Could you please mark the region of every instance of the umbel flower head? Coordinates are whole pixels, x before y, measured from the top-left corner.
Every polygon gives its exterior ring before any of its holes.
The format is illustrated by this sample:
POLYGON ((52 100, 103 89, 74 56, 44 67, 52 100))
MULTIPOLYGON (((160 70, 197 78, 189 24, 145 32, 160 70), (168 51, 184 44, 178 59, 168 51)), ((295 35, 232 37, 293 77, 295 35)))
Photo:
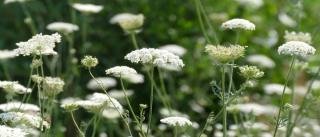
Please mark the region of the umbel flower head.
POLYGON ((0 87, 4 89, 4 91, 5 91, 10 94, 16 94, 14 93, 20 94, 24 94, 31 93, 32 90, 29 88, 27 88, 20 84, 16 81, 0 81, 0 87))
POLYGON ((139 30, 142 26, 144 22, 144 15, 142 14, 137 14, 137 15, 129 13, 121 13, 123 14, 118 14, 111 18, 110 23, 115 24, 119 24, 122 29, 128 32, 133 32, 139 30))
POLYGON ((19 3, 23 3, 28 1, 30 0, 5 0, 4 3, 5 4, 15 3, 15 2, 19 3))
POLYGON ((38 115, 31 114, 27 113, 15 112, 8 112, 4 113, 1 113, 0 115, 0 119, 5 123, 9 123, 14 126, 17 125, 24 125, 28 127, 40 128, 42 129, 43 127, 47 128, 51 127, 50 126, 48 122, 44 120, 38 115), (41 125, 42 127, 40 127, 41 125))
POLYGON ((160 122, 163 123, 167 124, 171 126, 181 126, 179 127, 187 126, 191 126, 192 124, 192 122, 188 119, 184 117, 168 117, 161 119, 160 122))
POLYGON ((244 46, 236 45, 231 45, 227 47, 226 46, 216 45, 217 46, 211 45, 207 45, 205 48, 205 52, 206 52, 216 60, 221 63, 227 63, 231 61, 233 61, 239 58, 244 55, 245 49, 245 47, 244 46))
POLYGON ((59 32, 64 34, 68 34, 79 30, 79 29, 78 25, 73 24, 64 22, 55 22, 48 24, 46 28, 49 30, 59 32))
POLYGON ((106 89, 111 88, 109 87, 113 87, 117 85, 117 81, 113 78, 109 77, 96 77, 95 79, 91 79, 87 84, 87 88, 93 90, 102 90, 100 86, 100 85, 106 89))
POLYGON ((99 13, 103 8, 103 6, 99 5, 89 4, 75 3, 71 5, 73 6, 72 7, 77 10, 83 13, 88 14, 99 13))
POLYGON ((61 42, 61 35, 60 35, 57 33, 50 35, 42 35, 41 33, 32 37, 32 38, 25 42, 20 42, 16 44, 18 47, 15 51, 17 54, 18 55, 28 56, 33 55, 55 55, 58 53, 53 50, 55 48, 56 44, 61 42))
POLYGON ((260 70, 255 66, 251 66, 245 65, 247 66, 243 66, 239 67, 240 71, 240 73, 244 78, 248 79, 252 79, 259 78, 263 77, 264 73, 264 72, 260 70))
POLYGON ((251 30, 255 30, 255 25, 249 21, 248 20, 235 18, 236 19, 234 19, 229 20, 225 22, 220 26, 224 29, 238 29, 251 30))
POLYGON ((106 71, 106 75, 111 75, 115 77, 120 77, 128 75, 137 74, 136 70, 132 68, 125 66, 117 66, 106 70, 105 73, 106 71))
POLYGON ((176 55, 165 50, 156 49, 152 48, 142 48, 144 49, 135 50, 129 53, 125 56, 125 59, 131 61, 132 63, 151 64, 159 67, 168 66, 176 68, 180 68, 184 67, 184 64, 182 60, 176 55))
POLYGON ((289 41, 282 45, 278 48, 278 53, 282 55, 287 55, 301 57, 306 57, 310 55, 313 55, 316 51, 316 49, 310 45, 304 42, 298 41, 289 41))
POLYGON ((26 132, 22 130, 24 129, 19 128, 15 128, 9 127, 5 125, 0 125, 0 136, 3 137, 25 137, 29 134, 26 132))
POLYGON ((42 79, 43 83, 43 87, 44 95, 48 97, 50 97, 54 96, 63 91, 64 81, 57 77, 46 77, 42 79))
POLYGON ((16 57, 16 52, 12 50, 0 50, 0 60, 4 60, 16 57))
POLYGON ((286 42, 293 41, 299 41, 304 42, 310 44, 312 43, 312 38, 310 34, 311 33, 296 32, 292 31, 294 32, 291 32, 285 31, 285 35, 284 37, 286 42))
POLYGON ((179 45, 171 44, 169 44, 167 45, 162 46, 158 49, 165 50, 166 50, 180 57, 182 57, 187 51, 186 49, 179 45))
POLYGON ((87 68, 91 68, 95 67, 98 63, 98 59, 94 57, 90 56, 86 56, 81 60, 81 64, 87 68))
POLYGON ((30 112, 36 112, 40 111, 40 109, 37 105, 25 103, 19 102, 7 102, 9 103, 0 104, 0 110, 5 112, 12 111, 30 112))

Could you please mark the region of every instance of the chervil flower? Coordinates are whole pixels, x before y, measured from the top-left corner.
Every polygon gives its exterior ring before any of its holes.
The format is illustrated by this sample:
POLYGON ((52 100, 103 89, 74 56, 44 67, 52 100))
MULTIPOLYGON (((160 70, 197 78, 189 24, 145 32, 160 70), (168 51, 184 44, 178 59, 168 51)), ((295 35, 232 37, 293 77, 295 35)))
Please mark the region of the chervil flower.
POLYGON ((44 95, 46 96, 50 96, 48 97, 54 96, 63 91, 64 83, 65 85, 64 81, 57 77, 45 77, 43 80, 43 87, 44 95))
POLYGON ((278 16, 279 21, 283 24, 289 27, 293 27, 297 26, 297 22, 293 19, 287 14, 283 12, 281 12, 278 16))
POLYGON ((137 30, 142 27, 142 26, 144 22, 144 18, 143 14, 137 14, 137 15, 129 13, 120 13, 122 14, 118 14, 111 18, 110 23, 113 24, 119 24, 122 29, 126 31, 133 31, 137 30))
POLYGON ((124 91, 126 94, 126 96, 130 97, 131 96, 134 94, 134 91, 129 89, 125 90, 126 91, 114 89, 112 91, 111 89, 108 93, 110 96, 116 99, 124 99, 125 97, 124 91))
POLYGON ((162 66, 171 66, 176 68, 180 68, 184 67, 184 64, 182 60, 177 56, 165 50, 156 49, 152 48, 142 48, 144 49, 135 50, 126 55, 125 58, 133 63, 150 64, 161 67, 162 66))
POLYGON ((237 104, 228 106, 227 109, 229 111, 238 111, 248 114, 252 113, 252 114, 257 116, 264 115, 272 115, 276 113, 277 111, 277 107, 266 105, 262 105, 254 103, 247 103, 243 104, 237 104))
POLYGON ((19 47, 14 51, 19 55, 27 56, 34 55, 55 55, 58 53, 53 50, 55 48, 56 44, 61 42, 61 36, 57 33, 50 35, 42 35, 41 33, 32 37, 32 38, 25 42, 20 42, 16 44, 19 47))
POLYGON ((268 57, 264 55, 261 55, 257 54, 255 55, 251 55, 247 57, 247 61, 250 63, 257 65, 264 68, 274 68, 275 66, 275 64, 273 60, 268 57))
POLYGON ((36 112, 40 111, 40 109, 37 105, 25 103, 19 102, 7 102, 9 103, 1 104, 0 105, 0 110, 7 112, 10 111, 17 111, 20 110, 18 111, 28 112, 26 111, 30 112, 28 111, 36 112))
POLYGON ((233 0, 243 6, 245 6, 256 9, 257 8, 261 7, 263 4, 263 0, 233 0))
POLYGON ((179 127, 188 126, 192 126, 192 122, 188 119, 183 117, 167 117, 162 119, 161 118, 160 122, 163 123, 167 124, 171 126, 181 126, 179 127))
POLYGON ((166 45, 159 47, 159 49, 164 50, 166 50, 180 57, 181 57, 186 53, 186 49, 178 45, 172 44, 168 45, 166 45))
POLYGON ((49 24, 48 24, 46 28, 49 30, 54 31, 56 31, 64 34, 68 34, 79 30, 79 29, 78 25, 73 24, 64 22, 54 22, 49 24))
POLYGON ((42 119, 40 116, 32 114, 17 112, 7 112, 5 113, 1 113, 0 116, 0 120, 1 118, 3 122, 12 124, 13 125, 25 125, 31 127, 40 128, 41 124, 42 125, 41 130, 43 127, 48 128, 50 127, 49 123, 43 120, 42 119))
POLYGON ((76 101, 77 104, 81 107, 82 107, 90 112, 95 113, 100 113, 101 110, 107 108, 111 108, 118 109, 121 113, 123 110, 123 108, 121 104, 115 99, 104 94, 100 93, 95 93, 87 97, 88 99, 89 100, 84 100, 76 101))
POLYGON ((5 4, 16 3, 14 2, 19 3, 23 3, 28 1, 30 0, 5 0, 4 3, 5 4))
MULTIPOLYGON (((284 89, 284 85, 273 83, 269 84, 266 84, 263 88, 266 94, 273 94, 282 95, 283 89, 284 89)), ((285 94, 290 94, 291 92, 291 90, 288 86, 285 91, 285 94)))
POLYGON ((285 31, 285 35, 284 37, 286 41, 286 42, 293 41, 299 41, 304 42, 310 44, 311 44, 312 40, 312 38, 310 34, 311 33, 295 32, 291 32, 285 31))
POLYGON ((225 22, 220 26, 224 29, 238 29, 251 30, 255 30, 255 25, 249 21, 244 19, 240 19, 236 18, 237 19, 232 19, 225 22))
POLYGON ((221 63, 227 63, 231 61, 233 61, 239 58, 244 55, 245 49, 245 47, 238 45, 230 45, 229 47, 218 45, 216 46, 212 45, 208 45, 205 47, 205 51, 216 60, 221 63))
POLYGON ((19 128, 12 128, 5 125, 0 125, 0 136, 3 137, 25 137, 29 134, 28 133, 19 128))
POLYGON ((101 88, 99 84, 101 84, 102 87, 107 88, 113 87, 116 86, 117 82, 114 78, 108 77, 98 77, 94 79, 91 79, 87 84, 87 88, 92 90, 96 90, 100 89, 101 91, 101 88))
POLYGON ((310 45, 304 42, 298 41, 289 41, 282 45, 278 48, 278 53, 282 55, 287 55, 301 57, 306 57, 310 55, 313 55, 316 51, 316 49, 310 45))
POLYGON ((261 78, 264 74, 264 72, 259 69, 255 66, 251 66, 245 65, 247 66, 243 66, 239 67, 240 71, 240 73, 244 78, 249 79, 261 78))
POLYGON ((4 60, 16 57, 16 52, 12 50, 0 50, 0 60, 4 60))
POLYGON ((81 60, 81 64, 87 68, 92 68, 98 65, 98 59, 94 57, 90 56, 86 56, 81 60))
POLYGON ((103 8, 104 7, 100 5, 88 4, 75 3, 71 5, 73 6, 72 7, 77 10, 86 14, 88 14, 99 13, 103 8))
POLYGON ((144 82, 144 76, 141 74, 133 74, 129 75, 126 75, 122 77, 123 79, 130 83, 135 84, 139 84, 144 82))
POLYGON ((117 66, 106 70, 105 73, 106 71, 106 75, 111 75, 116 77, 120 77, 128 75, 137 74, 136 70, 135 70, 132 68, 125 66, 117 66))
POLYGON ((17 93, 20 94, 24 94, 31 93, 32 90, 29 88, 27 88, 20 84, 16 81, 0 81, 0 87, 4 89, 4 91, 5 91, 11 94, 17 93))

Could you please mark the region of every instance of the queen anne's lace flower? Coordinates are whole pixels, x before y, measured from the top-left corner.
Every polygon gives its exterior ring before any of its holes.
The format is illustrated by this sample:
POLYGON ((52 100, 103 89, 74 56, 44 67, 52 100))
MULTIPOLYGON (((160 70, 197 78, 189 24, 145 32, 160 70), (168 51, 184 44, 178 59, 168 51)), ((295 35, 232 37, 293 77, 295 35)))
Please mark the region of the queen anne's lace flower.
POLYGON ((25 112, 29 111, 27 112, 31 111, 35 112, 40 111, 40 109, 37 105, 25 103, 19 102, 7 102, 9 103, 1 104, 0 105, 0 110, 7 112, 10 111, 19 111, 17 110, 25 112))
POLYGON ((102 90, 99 84, 102 84, 100 85, 106 89, 107 88, 108 88, 116 86, 117 82, 114 78, 108 77, 98 77, 94 79, 91 79, 87 84, 87 88, 93 90, 98 90, 98 89, 102 90))
POLYGON ((233 0, 243 6, 246 6, 252 8, 258 8, 262 6, 263 4, 263 0, 233 0))
POLYGON ((99 63, 97 58, 90 56, 86 56, 81 60, 81 64, 87 68, 92 68, 98 65, 98 63, 99 63))
POLYGON ((189 119, 182 117, 167 117, 162 119, 161 118, 160 122, 167 124, 171 126, 181 126, 179 127, 186 126, 191 126, 192 124, 192 123, 189 119))
POLYGON ((164 50, 166 50, 176 55, 181 57, 182 56, 186 53, 186 49, 178 45, 172 44, 168 45, 165 45, 161 47, 159 47, 159 49, 164 50))
POLYGON ((249 21, 244 19, 240 19, 236 18, 237 19, 232 19, 227 21, 223 23, 221 27, 225 29, 238 29, 251 30, 255 30, 255 25, 249 21))
MULTIPOLYGON (((116 99, 124 99, 125 97, 124 91, 122 90, 112 89, 114 90, 110 90, 108 93, 110 96, 116 99)), ((131 96, 135 93, 133 92, 135 91, 129 89, 125 90, 126 96, 130 97, 131 96)))
POLYGON ((180 68, 184 67, 184 64, 182 60, 177 56, 165 50, 156 49, 152 48, 144 48, 142 49, 136 50, 131 52, 125 56, 125 58, 133 63, 152 64, 159 67, 164 66, 171 66, 175 68, 180 68))
POLYGON ((1 113, 0 116, 0 120, 1 118, 3 122, 12 124, 13 125, 23 125, 31 127, 40 128, 41 124, 42 125, 41 130, 44 126, 46 128, 50 128, 50 127, 49 123, 43 120, 42 119, 40 116, 32 114, 17 112, 8 112, 4 113, 1 113))
POLYGON ((277 111, 277 107, 268 105, 262 105, 254 103, 246 103, 244 104, 237 104, 228 106, 227 109, 229 111, 239 111, 247 114, 252 113, 252 114, 257 116, 264 115, 274 115, 277 111))
MULTIPOLYGON (((273 94, 282 95, 283 89, 284 89, 284 85, 273 83, 269 84, 264 85, 264 86, 263 88, 266 94, 273 94)), ((286 94, 290 94, 291 93, 291 89, 288 87, 287 87, 284 93, 286 94)))
POLYGON ((304 42, 298 41, 289 41, 282 45, 278 48, 278 53, 284 55, 296 56, 301 57, 306 57, 310 55, 313 55, 316 51, 316 49, 310 45, 304 42))
POLYGON ((130 75, 126 75, 123 77, 122 78, 128 82, 131 83, 135 84, 139 84, 144 82, 144 76, 141 74, 132 74, 130 75))
POLYGON ((21 129, 19 128, 12 128, 4 125, 0 125, 0 137, 25 137, 29 134, 27 133, 21 129))
POLYGON ((248 79, 261 78, 264 74, 264 72, 260 70, 255 66, 251 66, 245 65, 247 66, 243 66, 239 67, 240 71, 240 73, 243 77, 248 79))
POLYGON ((281 12, 278 16, 279 21, 283 24, 289 27, 293 27, 297 26, 297 22, 291 17, 287 14, 283 12, 281 12))
POLYGON ((16 93, 20 94, 24 94, 31 93, 32 90, 29 88, 27 88, 20 84, 16 81, 0 81, 0 87, 4 89, 7 92, 12 94, 16 93))
POLYGON ((299 41, 304 42, 309 44, 313 43, 311 42, 312 40, 312 38, 310 34, 311 33, 295 32, 291 32, 285 31, 285 35, 284 37, 286 41, 286 42, 293 41, 299 41))
POLYGON ((137 74, 136 70, 135 70, 132 68, 125 66, 117 66, 106 70, 105 73, 106 71, 106 75, 112 75, 116 77, 121 77, 127 75, 137 74))
POLYGON ((16 57, 16 52, 12 50, 0 50, 0 60, 3 60, 12 58, 16 57))
POLYGON ((19 47, 14 51, 19 55, 27 56, 34 55, 55 55, 58 53, 53 50, 55 48, 56 44, 61 42, 61 35, 60 35, 57 33, 50 35, 42 35, 41 33, 32 37, 32 38, 25 42, 20 42, 16 44, 19 47))
POLYGON ((19 3, 23 3, 28 1, 30 0, 5 0, 4 3, 5 4, 15 3, 15 2, 19 3))
POLYGON ((129 13, 120 13, 122 14, 118 14, 111 18, 110 23, 113 24, 119 24, 122 29, 126 31, 133 31, 138 29, 142 26, 144 22, 144 18, 143 14, 137 14, 137 15, 129 13))
POLYGON ((103 6, 99 5, 89 4, 73 3, 75 4, 72 4, 72 7, 77 10, 79 11, 87 14, 98 13, 103 9, 103 6))
POLYGON ((61 33, 68 34, 79 30, 79 29, 78 25, 73 24, 64 22, 54 22, 49 24, 48 24, 46 28, 49 30, 54 31, 60 32, 61 33))
POLYGON ((250 63, 257 65, 264 68, 274 68, 275 66, 275 64, 273 60, 268 57, 264 55, 254 54, 256 55, 251 55, 247 57, 247 61, 250 63))
POLYGON ((212 45, 208 45, 205 47, 205 51, 216 60, 221 63, 225 63, 236 60, 237 59, 243 55, 245 51, 245 47, 238 45, 230 45, 229 47, 218 45, 216 46, 212 45))
POLYGON ((57 77, 45 77, 43 80, 43 87, 44 95, 47 96, 54 96, 63 91, 64 81, 57 77))

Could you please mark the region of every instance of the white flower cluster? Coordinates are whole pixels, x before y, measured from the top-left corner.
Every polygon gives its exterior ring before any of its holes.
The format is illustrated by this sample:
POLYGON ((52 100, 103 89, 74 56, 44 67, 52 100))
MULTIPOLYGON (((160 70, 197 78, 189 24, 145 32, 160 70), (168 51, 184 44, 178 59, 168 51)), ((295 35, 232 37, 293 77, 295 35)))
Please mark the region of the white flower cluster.
POLYGON ((102 90, 99 84, 101 84, 101 86, 105 88, 105 89, 116 86, 117 82, 114 78, 108 77, 98 77, 94 79, 91 79, 87 84, 87 88, 93 90, 102 90))
POLYGON ((167 124, 171 126, 181 126, 179 127, 188 126, 192 126, 192 122, 188 119, 183 117, 168 117, 161 119, 160 122, 167 124))
POLYGON ((251 30, 255 30, 255 24, 254 24, 247 20, 243 19, 236 18, 234 19, 229 20, 225 22, 220 26, 224 29, 238 29, 251 30))
POLYGON ((159 49, 164 50, 166 50, 180 57, 181 57, 186 53, 186 49, 178 45, 172 44, 168 44, 170 45, 166 45, 159 47, 159 49))
POLYGON ((23 3, 28 1, 30 0, 4 0, 4 4, 17 3, 23 3))
POLYGON ((263 4, 263 0, 233 0, 236 2, 240 5, 245 6, 256 9, 257 8, 261 7, 264 3, 263 4))
MULTIPOLYGON (((264 86, 263 88, 265 93, 270 95, 274 94, 278 95, 282 95, 283 89, 284 89, 284 85, 273 83, 269 84, 264 85, 264 86)), ((289 94, 291 93, 291 89, 288 87, 286 87, 285 94, 289 94)))
POLYGON ((182 60, 177 56, 165 50, 156 49, 152 48, 142 48, 144 49, 135 50, 126 55, 125 58, 133 63, 152 64, 159 67, 166 66, 168 66, 176 68, 180 68, 184 67, 184 64, 182 60))
POLYGON ((19 128, 12 128, 4 125, 0 125, 0 137, 25 137, 29 134, 28 133, 19 128))
POLYGON ((106 70, 105 73, 106 71, 106 75, 111 75, 117 77, 122 77, 128 75, 137 74, 136 70, 132 68, 125 66, 117 66, 106 70))
POLYGON ((6 123, 8 122, 14 125, 24 125, 28 127, 31 127, 40 128, 41 124, 42 125, 41 130, 44 126, 46 128, 50 128, 50 127, 49 123, 43 120, 42 119, 40 116, 32 114, 17 112, 8 112, 4 113, 1 113, 0 115, 0 119, 2 119, 2 121, 6 123))
POLYGON ((55 22, 48 24, 46 28, 49 30, 54 31, 60 32, 61 33, 68 34, 79 30, 79 26, 74 24, 63 22, 55 22))
POLYGON ((4 91, 5 91, 11 94, 17 93, 20 94, 24 94, 31 93, 32 90, 29 88, 27 88, 20 84, 16 81, 0 81, 0 87, 4 89, 4 91))
POLYGON ((252 113, 252 114, 256 116, 265 115, 274 115, 277 111, 278 110, 277 107, 268 105, 262 105, 255 103, 247 103, 243 104, 237 104, 228 106, 227 109, 229 111, 238 111, 248 114, 252 113))
POLYGON ((99 5, 89 4, 75 3, 71 5, 73 6, 72 7, 77 10, 84 13, 88 14, 99 13, 103 8, 103 6, 99 5))
POLYGON ((128 74, 130 75, 126 75, 122 77, 123 79, 130 83, 135 84, 139 84, 144 82, 144 76, 141 74, 128 74))
POLYGON ((275 64, 273 60, 268 57, 264 55, 258 54, 254 54, 256 55, 250 55, 247 57, 247 61, 252 64, 254 64, 264 68, 274 68, 275 66, 275 64))
POLYGON ((65 85, 64 81, 57 77, 45 77, 43 80, 43 85, 44 95, 47 96, 54 96, 63 91, 64 83, 65 85))
POLYGON ((55 48, 56 44, 61 42, 61 35, 60 35, 57 33, 50 35, 42 35, 41 33, 32 37, 32 38, 25 42, 20 42, 16 44, 19 47, 14 51, 19 55, 27 56, 34 55, 55 55, 58 53, 53 50, 55 48))
POLYGON ((110 19, 110 23, 113 24, 119 24, 122 29, 126 31, 133 31, 138 29, 142 26, 144 22, 144 18, 143 14, 137 14, 137 15, 129 13, 121 13, 114 16, 110 19))
POLYGON ((286 42, 293 41, 299 41, 304 42, 310 44, 312 43, 312 38, 310 34, 311 33, 307 33, 299 32, 298 33, 293 31, 294 32, 291 32, 285 31, 285 35, 284 37, 286 41, 286 42))
POLYGON ((126 91, 114 89, 115 90, 111 90, 107 93, 112 97, 118 99, 124 99, 125 97, 124 91, 126 94, 126 96, 130 97, 131 96, 135 93, 133 92, 135 91, 128 89, 126 91))
POLYGON ((306 57, 310 55, 313 55, 316 51, 316 49, 310 45, 304 42, 298 41, 289 41, 282 45, 278 48, 278 53, 284 55, 296 56, 301 57, 306 57))
POLYGON ((3 112, 14 111, 19 111, 17 110, 24 112, 36 112, 40 111, 40 109, 37 105, 25 103, 19 102, 7 102, 9 103, 1 104, 0 105, 0 110, 5 111, 3 112))
POLYGON ((3 60, 12 58, 16 57, 16 52, 12 50, 0 50, 0 60, 3 60))
POLYGON ((278 16, 279 21, 283 24, 289 27, 293 27, 297 26, 297 22, 291 17, 287 14, 283 12, 281 12, 278 16))

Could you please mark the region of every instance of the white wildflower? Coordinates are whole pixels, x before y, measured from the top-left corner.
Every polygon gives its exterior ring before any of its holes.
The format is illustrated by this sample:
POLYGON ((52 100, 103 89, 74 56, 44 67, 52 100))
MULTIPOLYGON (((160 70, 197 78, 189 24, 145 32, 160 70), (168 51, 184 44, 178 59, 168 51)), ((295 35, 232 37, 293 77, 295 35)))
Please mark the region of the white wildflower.
POLYGON ((225 22, 220 26, 224 29, 238 29, 251 30, 255 30, 255 25, 249 21, 248 20, 235 18, 236 19, 234 19, 229 20, 225 22))
POLYGON ((31 0, 4 0, 4 4, 17 3, 23 3, 31 0))
POLYGON ((251 55, 247 57, 247 61, 252 64, 254 64, 264 68, 274 68, 275 66, 275 64, 273 60, 266 56, 261 54, 254 54, 256 55, 251 55))
POLYGON ((102 5, 86 4, 78 3, 74 3, 73 5, 72 3, 72 7, 77 10, 86 14, 99 13, 103 8, 103 6, 102 5))
POLYGON ((289 41, 282 45, 278 48, 278 53, 284 55, 288 55, 302 57, 306 57, 310 55, 313 55, 316 51, 316 49, 310 45, 304 42, 298 41, 289 41))
POLYGON ((286 41, 286 42, 293 41, 299 41, 304 42, 310 44, 312 43, 312 38, 310 34, 311 33, 296 32, 292 31, 294 32, 291 32, 285 31, 285 35, 284 37, 286 41))
POLYGON ((139 28, 141 28, 144 22, 144 15, 142 14, 138 14, 124 13, 120 13, 122 14, 118 14, 111 18, 110 23, 113 24, 119 24, 122 29, 129 32, 139 30, 139 28))
MULTIPOLYGON (((284 85, 273 83, 269 84, 266 84, 263 88, 266 94, 273 94, 282 95, 282 93, 284 89, 284 85)), ((288 86, 285 91, 285 94, 290 94, 291 92, 291 90, 288 86)))
POLYGON ((47 96, 54 96, 63 91, 64 83, 65 85, 64 81, 57 77, 45 77, 43 80, 43 87, 44 95, 47 96))
POLYGON ((240 5, 249 7, 255 9, 260 7, 264 4, 263 1, 264 0, 233 0, 236 2, 240 5))
POLYGON ((268 36, 266 37, 255 37, 253 38, 253 42, 254 42, 260 45, 270 47, 274 46, 278 41, 279 38, 278 33, 276 30, 273 29, 268 31, 268 36))
POLYGON ((37 105, 25 103, 19 102, 7 102, 9 103, 0 104, 0 110, 7 112, 10 111, 17 111, 17 110, 25 112, 29 111, 36 112, 40 111, 40 109, 37 105))
POLYGON ((98 77, 94 79, 91 79, 87 84, 87 88, 93 90, 102 90, 100 86, 100 85, 106 89, 108 89, 108 88, 116 86, 117 82, 114 78, 108 77, 98 77))
POLYGON ((5 91, 11 94, 17 93, 20 94, 25 94, 30 93, 33 91, 29 88, 27 88, 20 84, 16 81, 0 81, 0 87, 4 89, 4 91, 5 91))
POLYGON ((144 81, 144 76, 141 74, 128 74, 130 75, 126 75, 122 77, 123 79, 130 83, 137 84, 143 83, 144 81))
POLYGON ((0 137, 25 137, 29 134, 27 133, 21 129, 19 128, 12 128, 5 125, 0 125, 0 137))
POLYGON ((152 48, 142 48, 144 49, 135 50, 126 55, 125 58, 133 63, 152 64, 159 67, 164 66, 171 66, 176 68, 180 68, 184 67, 184 64, 182 60, 177 56, 165 50, 156 49, 152 48))
POLYGON ((0 120, 1 118, 3 122, 8 123, 15 125, 22 125, 20 124, 27 126, 38 128, 42 125, 41 130, 43 127, 48 128, 50 127, 49 123, 43 120, 42 119, 40 116, 32 114, 17 112, 7 112, 5 113, 1 113, 0 116, 0 120))
POLYGON ((12 50, 0 50, 0 60, 3 60, 12 58, 16 57, 16 52, 12 50))
POLYGON ((159 111, 160 114, 164 117, 177 116, 182 117, 189 118, 189 116, 178 111, 173 109, 170 110, 166 108, 161 108, 159 111))
POLYGON ((243 123, 243 126, 248 129, 262 130, 266 131, 269 130, 269 126, 263 123, 259 122, 257 122, 247 121, 243 123))
POLYGON ((297 22, 288 15, 285 13, 283 12, 279 14, 278 17, 279 21, 283 24, 289 27, 295 27, 297 24, 297 22))
MULTIPOLYGON (((110 96, 116 99, 121 99, 125 98, 125 95, 123 90, 117 90, 113 89, 115 90, 110 90, 108 93, 110 96)), ((125 92, 128 97, 132 96, 134 93, 134 91, 132 90, 127 89, 125 92)))
POLYGON ((252 113, 252 114, 257 116, 264 115, 274 115, 277 111, 277 107, 268 105, 262 105, 255 103, 246 103, 244 104, 237 104, 228 106, 227 109, 229 111, 239 111, 247 114, 252 113))
POLYGON ((206 52, 217 61, 221 63, 229 63, 227 62, 233 61, 243 56, 245 52, 245 49, 246 47, 238 45, 231 45, 227 47, 228 46, 216 45, 206 45, 205 49, 205 53, 206 52))
POLYGON ((55 31, 66 34, 68 34, 79 30, 79 26, 78 25, 64 22, 55 22, 48 24, 46 27, 48 30, 55 31))
POLYGON ((99 102, 91 100, 82 100, 75 102, 81 107, 89 111, 89 112, 96 113, 100 113, 101 109, 102 110, 105 105, 105 103, 103 102, 99 102))
POLYGON ((32 38, 25 42, 20 42, 16 44, 19 47, 14 51, 19 55, 27 56, 34 55, 56 55, 57 53, 57 52, 53 50, 55 48, 56 44, 61 42, 61 35, 60 35, 57 33, 50 35, 42 35, 41 33, 32 37, 32 38))
POLYGON ((182 117, 167 117, 162 119, 161 118, 160 122, 167 124, 171 126, 181 126, 179 127, 186 126, 191 126, 192 124, 192 123, 189 119, 182 117))
POLYGON ((121 110, 119 111, 113 108, 105 108, 102 112, 102 116, 106 117, 104 118, 112 119, 119 118, 123 112, 123 110, 121 110), (120 111, 120 115, 119 113, 120 111))
POLYGON ((186 49, 178 45, 172 44, 168 44, 170 45, 166 45, 159 47, 159 49, 164 50, 166 50, 176 55, 181 57, 182 56, 186 53, 186 49))
POLYGON ((135 70, 132 68, 125 66, 117 66, 106 70, 105 73, 106 71, 106 75, 111 75, 117 77, 121 77, 127 75, 137 74, 136 70, 135 70))

